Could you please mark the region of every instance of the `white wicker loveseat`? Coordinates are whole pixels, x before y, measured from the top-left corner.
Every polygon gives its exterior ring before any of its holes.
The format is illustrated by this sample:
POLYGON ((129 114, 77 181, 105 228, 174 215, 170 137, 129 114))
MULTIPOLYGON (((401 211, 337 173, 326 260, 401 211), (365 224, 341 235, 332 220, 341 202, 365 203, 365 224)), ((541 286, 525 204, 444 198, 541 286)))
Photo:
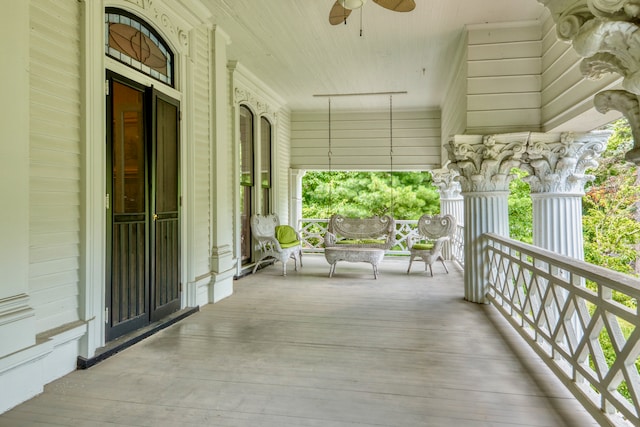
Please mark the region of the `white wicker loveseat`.
POLYGON ((376 216, 369 218, 350 218, 335 214, 330 218, 327 231, 324 237, 324 242, 325 248, 331 247, 352 248, 372 248, 388 250, 395 245, 396 239, 395 221, 390 215, 376 216))

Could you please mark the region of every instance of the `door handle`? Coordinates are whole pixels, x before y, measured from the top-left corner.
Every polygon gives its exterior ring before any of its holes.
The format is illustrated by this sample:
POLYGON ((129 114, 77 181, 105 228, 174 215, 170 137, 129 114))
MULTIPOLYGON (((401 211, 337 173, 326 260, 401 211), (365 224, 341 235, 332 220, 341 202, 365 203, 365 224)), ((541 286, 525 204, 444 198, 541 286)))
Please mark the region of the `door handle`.
POLYGON ((153 220, 155 223, 158 219, 158 215, 157 214, 153 214, 153 220))

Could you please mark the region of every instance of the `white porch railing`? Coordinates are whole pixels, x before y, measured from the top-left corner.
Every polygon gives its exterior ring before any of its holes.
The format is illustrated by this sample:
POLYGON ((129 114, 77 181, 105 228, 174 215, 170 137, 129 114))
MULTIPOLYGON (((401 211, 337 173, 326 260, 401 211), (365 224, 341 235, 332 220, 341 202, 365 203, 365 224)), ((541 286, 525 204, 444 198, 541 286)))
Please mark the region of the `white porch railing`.
MULTIPOLYGON (((494 234, 486 234, 485 272, 488 299, 537 353, 600 424, 619 426, 640 425, 640 315, 636 304, 640 296, 640 280, 623 274, 494 234), (630 308, 619 302, 620 298, 632 301, 635 308, 630 308)), ((299 224, 304 252, 323 252, 323 237, 327 230, 328 219, 302 219, 299 224)), ((399 255, 408 254, 406 239, 416 227, 418 221, 397 221, 397 245, 388 253, 399 255)), ((458 225, 451 246, 451 257, 464 266, 464 226, 458 225)))
POLYGON ((486 234, 486 270, 488 298, 596 419, 601 425, 640 425, 640 376, 637 369, 640 364, 640 319, 637 303, 640 293, 640 280, 632 277, 493 234, 486 234), (636 307, 632 309, 616 301, 622 298, 631 299, 636 307), (608 340, 612 344, 603 346, 608 340))
MULTIPOLYGON (((299 221, 298 230, 301 236, 303 252, 324 252, 324 236, 327 231, 328 219, 303 219, 299 221)), ((386 254, 395 255, 409 255, 409 251, 407 245, 407 237, 417 228, 417 220, 396 220, 396 245, 390 250, 386 254)))

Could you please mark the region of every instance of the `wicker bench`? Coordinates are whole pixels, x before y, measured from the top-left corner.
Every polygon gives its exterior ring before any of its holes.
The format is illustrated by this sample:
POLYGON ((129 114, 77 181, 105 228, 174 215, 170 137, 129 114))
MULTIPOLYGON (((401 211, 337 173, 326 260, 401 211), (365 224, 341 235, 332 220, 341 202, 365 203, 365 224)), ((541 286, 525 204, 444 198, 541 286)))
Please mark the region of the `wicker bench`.
POLYGON ((373 248, 387 250, 394 246, 396 234, 394 219, 390 215, 385 215, 380 217, 376 216, 369 218, 351 218, 340 215, 333 215, 329 221, 327 232, 324 237, 324 244, 325 248, 337 246, 343 248, 373 248))
POLYGON ((366 262, 372 265, 375 279, 378 275, 378 265, 384 257, 385 252, 395 244, 395 221, 391 216, 387 215, 380 217, 375 216, 370 218, 350 218, 339 215, 334 215, 329 219, 328 230, 324 237, 325 257, 330 266, 329 278, 333 276, 337 261, 360 262, 366 262))

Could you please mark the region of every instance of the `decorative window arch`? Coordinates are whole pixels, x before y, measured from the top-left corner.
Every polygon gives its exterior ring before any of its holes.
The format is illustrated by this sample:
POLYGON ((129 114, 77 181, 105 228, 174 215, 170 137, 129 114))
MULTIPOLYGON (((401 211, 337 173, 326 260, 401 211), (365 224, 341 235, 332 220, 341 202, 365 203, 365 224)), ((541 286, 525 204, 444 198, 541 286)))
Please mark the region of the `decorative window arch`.
POLYGON ((250 216, 255 213, 253 204, 254 198, 254 152, 255 130, 255 115, 247 105, 241 104, 239 108, 240 153, 240 212, 241 218, 240 243, 241 261, 243 265, 251 262, 252 254, 252 238, 250 224, 250 216))
POLYGON ((260 128, 261 136, 260 140, 261 160, 260 162, 261 168, 262 206, 263 214, 267 214, 271 213, 272 164, 272 140, 273 138, 271 121, 267 117, 263 116, 260 119, 260 128))
POLYGON ((174 54, 162 37, 146 22, 132 14, 123 10, 115 8, 106 8, 105 15, 105 54, 167 85, 174 86, 174 54))

